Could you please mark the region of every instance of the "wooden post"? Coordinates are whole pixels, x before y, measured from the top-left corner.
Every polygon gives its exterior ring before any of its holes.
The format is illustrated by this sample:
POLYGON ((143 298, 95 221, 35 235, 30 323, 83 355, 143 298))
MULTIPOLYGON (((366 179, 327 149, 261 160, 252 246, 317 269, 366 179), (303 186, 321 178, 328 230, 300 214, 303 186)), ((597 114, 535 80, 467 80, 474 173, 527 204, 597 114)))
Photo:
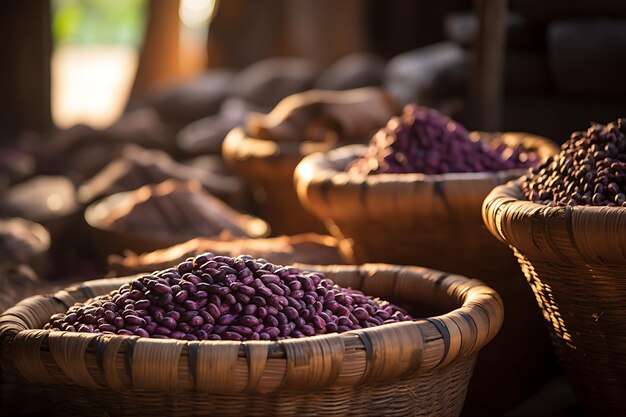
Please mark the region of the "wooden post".
POLYGON ((227 67, 241 69, 259 60, 270 57, 285 55, 285 45, 286 41, 283 36, 285 0, 222 0, 217 2, 215 16, 209 27, 207 45, 208 67, 212 68, 227 67))
POLYGON ((179 0, 150 0, 148 10, 148 17, 144 40, 140 55, 138 68, 131 95, 131 99, 140 98, 153 88, 171 83, 177 80, 180 74, 179 55, 180 24, 179 15, 179 0))
POLYGON ((472 129, 479 130, 496 131, 500 129, 502 110, 504 59, 506 44, 506 22, 507 0, 475 0, 475 9, 478 19, 478 36, 472 50, 468 104, 468 126, 472 129))
POLYGON ((53 127, 50 106, 50 63, 52 46, 51 35, 51 17, 49 0, 31 0, 27 1, 12 1, 2 2, 0 6, 0 142, 13 138, 26 129, 41 132, 49 131, 53 127))

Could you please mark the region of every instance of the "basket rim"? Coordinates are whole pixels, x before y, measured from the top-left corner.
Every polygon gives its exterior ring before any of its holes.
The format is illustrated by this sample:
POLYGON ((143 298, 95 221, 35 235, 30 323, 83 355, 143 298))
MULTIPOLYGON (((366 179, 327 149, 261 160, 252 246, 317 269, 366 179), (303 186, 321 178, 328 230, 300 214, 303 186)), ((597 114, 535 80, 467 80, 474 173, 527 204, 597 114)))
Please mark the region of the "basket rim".
POLYGON ((277 141, 258 138, 248 135, 243 127, 236 127, 229 132, 224 139, 222 147, 222 152, 227 160, 234 161, 250 161, 272 159, 298 159, 315 152, 327 152, 338 144, 333 141, 293 141, 289 142, 285 141, 277 141))
POLYGON ((526 200, 521 190, 522 178, 495 187, 484 200, 482 210, 483 220, 488 230, 497 238, 507 244, 524 251, 537 252, 539 241, 547 243, 553 255, 558 254, 560 259, 575 261, 577 257, 592 263, 602 260, 623 262, 626 258, 626 253, 620 249, 626 247, 626 207, 588 206, 549 206, 526 200), (603 236, 601 241, 591 242, 590 238, 594 236, 603 236), (555 239, 550 236, 559 232, 562 239, 555 239))
MULTIPOLYGON (((366 364, 385 354, 375 346, 368 351, 368 343, 383 335, 400 340, 413 340, 419 334, 420 343, 404 347, 407 351, 403 353, 406 358, 408 352, 420 358, 419 365, 413 364, 412 372, 423 372, 446 366, 453 361, 468 357, 478 352, 496 335, 503 321, 503 306, 499 295, 491 288, 477 280, 420 267, 379 264, 318 266, 294 264, 298 268, 326 273, 353 274, 364 282, 379 273, 393 274, 394 284, 405 275, 405 280, 419 280, 441 296, 445 294, 449 301, 454 301, 460 305, 440 315, 347 332, 321 335, 298 339, 287 339, 279 341, 247 341, 237 342, 215 341, 184 341, 172 339, 153 339, 130 336, 81 333, 35 329, 32 323, 32 317, 22 312, 29 305, 39 306, 43 302, 54 302, 65 311, 78 295, 84 299, 100 294, 93 294, 111 279, 88 281, 67 288, 52 295, 30 297, 0 315, 0 363, 4 368, 15 371, 11 355, 15 338, 45 339, 54 333, 56 337, 62 337, 75 346, 88 340, 105 346, 117 339, 122 342, 154 344, 164 348, 206 346, 219 352, 232 348, 234 342, 238 347, 238 357, 246 357, 251 349, 263 348, 267 350, 267 360, 290 358, 286 348, 287 344, 306 354, 309 350, 311 342, 322 343, 322 339, 338 344, 346 352, 350 349, 365 349, 367 353, 366 364), (438 335, 431 342, 438 342, 435 350, 431 344, 427 350, 424 335, 429 332, 438 335)), ((38 356, 46 349, 40 344, 38 349, 30 353, 41 361, 44 356, 38 356)), ((117 285, 137 277, 134 275, 115 279, 117 285)), ((93 354, 83 352, 86 357, 93 354)), ((402 364, 406 367, 412 364, 402 364)))

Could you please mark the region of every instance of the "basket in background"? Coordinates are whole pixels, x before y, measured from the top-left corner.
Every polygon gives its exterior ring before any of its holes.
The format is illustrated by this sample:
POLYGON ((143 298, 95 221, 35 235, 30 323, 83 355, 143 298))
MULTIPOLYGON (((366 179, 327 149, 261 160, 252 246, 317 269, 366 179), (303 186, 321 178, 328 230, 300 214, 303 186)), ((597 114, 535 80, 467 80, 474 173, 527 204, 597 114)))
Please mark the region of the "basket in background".
MULTIPOLYGON (((302 204, 324 222, 331 233, 344 242, 340 246, 346 257, 358 263, 377 262, 423 266, 482 279, 502 296, 507 316, 501 332, 481 355, 469 391, 466 415, 499 414, 512 408, 532 393, 548 372, 549 364, 554 361, 546 330, 529 289, 514 257, 507 248, 492 237, 483 225, 481 214, 482 201, 493 188, 523 174, 526 170, 430 175, 414 173, 359 176, 346 172, 347 167, 364 153, 365 146, 353 145, 306 157, 297 168, 295 174, 296 189, 302 204), (520 342, 520 331, 524 336, 520 342)), ((481 134, 486 140, 498 140, 512 146, 521 145, 545 158, 558 152, 558 147, 546 138, 523 133, 481 134)))
POLYGON ((255 199, 260 205, 261 217, 268 220, 274 235, 287 234, 295 234, 309 232, 322 233, 326 231, 323 223, 303 208, 297 197, 293 183, 294 170, 303 157, 314 152, 325 152, 333 148, 336 144, 328 142, 279 142, 259 139, 246 135, 243 128, 236 128, 227 135, 223 143, 223 157, 232 170, 242 176, 252 187, 255 199))

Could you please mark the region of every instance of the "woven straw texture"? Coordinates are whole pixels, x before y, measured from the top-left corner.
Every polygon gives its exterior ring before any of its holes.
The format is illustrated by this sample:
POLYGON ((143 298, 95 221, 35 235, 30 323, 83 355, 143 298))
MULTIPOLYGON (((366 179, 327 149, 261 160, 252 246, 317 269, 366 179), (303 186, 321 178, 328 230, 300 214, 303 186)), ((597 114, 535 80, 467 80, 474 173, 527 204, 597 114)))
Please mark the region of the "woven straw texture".
POLYGON ((293 174, 296 167, 303 157, 314 152, 324 152, 333 148, 336 143, 324 142, 278 142, 248 137, 241 128, 236 128, 228 134, 224 141, 222 150, 225 161, 233 170, 244 178, 252 187, 256 200, 260 202, 261 217, 269 221, 273 235, 287 234, 288 235, 308 232, 325 233, 326 230, 322 222, 305 210, 298 200, 293 183, 293 174))
MULTIPOLYGON (((295 178, 297 191, 302 204, 326 223, 329 231, 344 242, 340 247, 347 259, 352 258, 356 263, 379 262, 425 266, 481 279, 496 290, 503 298, 506 310, 506 319, 500 334, 481 354, 470 389, 466 414, 497 414, 511 408, 529 394, 544 375, 552 354, 546 330, 529 289, 511 252, 491 236, 482 223, 481 210, 483 200, 494 187, 522 174, 521 170, 492 173, 447 174, 430 176, 422 174, 386 174, 359 176, 348 174, 345 168, 364 151, 362 146, 354 145, 334 150, 324 155, 316 154, 306 157, 296 169, 295 178), (519 331, 524 331, 524 344, 519 341, 519 331)), ((542 158, 558 153, 558 147, 545 138, 517 133, 506 133, 495 137, 511 145, 523 144, 527 149, 536 149, 542 158)))
POLYGON ((525 201, 518 181, 497 188, 484 200, 484 220, 492 234, 512 247, 549 325, 555 349, 579 400, 591 415, 625 416, 624 398, 626 391, 626 258, 626 209, 607 207, 549 207, 525 201))
POLYGON ((440 315, 351 332, 275 342, 192 342, 119 336, 45 331, 40 328, 51 314, 63 311, 72 304, 109 291, 128 281, 130 277, 90 281, 49 296, 37 296, 25 300, 0 316, 0 363, 5 370, 19 374, 34 383, 46 384, 63 415, 99 414, 139 416, 144 415, 336 415, 459 416, 477 353, 499 330, 503 317, 502 303, 496 292, 478 281, 421 268, 384 265, 355 266, 300 266, 325 273, 339 285, 350 286, 381 297, 440 315))

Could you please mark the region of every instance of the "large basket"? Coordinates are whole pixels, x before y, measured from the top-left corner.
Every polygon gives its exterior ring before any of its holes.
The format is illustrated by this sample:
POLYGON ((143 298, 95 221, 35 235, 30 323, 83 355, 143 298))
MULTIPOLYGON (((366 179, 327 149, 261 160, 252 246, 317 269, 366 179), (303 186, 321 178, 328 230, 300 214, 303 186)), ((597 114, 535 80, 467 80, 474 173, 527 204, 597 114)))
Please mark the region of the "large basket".
POLYGON ((521 191, 519 181, 496 188, 484 201, 484 220, 492 234, 510 246, 515 253, 549 325, 554 346, 578 399, 591 415, 626 416, 624 401, 626 389, 626 209, 611 207, 550 207, 526 201, 521 191))
POLYGON ((247 136, 242 128, 236 128, 227 135, 223 143, 223 158, 233 171, 242 176, 250 185, 253 189, 255 200, 260 203, 261 217, 269 221, 273 235, 289 235, 308 232, 325 233, 326 230, 322 222, 305 210, 298 200, 293 182, 294 170, 303 157, 314 152, 324 152, 333 148, 336 143, 326 142, 278 142, 260 139, 247 136))
POLYGON ((45 384, 61 412, 68 415, 152 416, 157 415, 191 416, 198 415, 334 415, 457 416, 461 410, 478 351, 498 332, 503 318, 502 302, 496 292, 478 281, 422 268, 383 265, 363 266, 300 266, 325 273, 339 285, 349 286, 426 312, 425 318, 343 333, 274 342, 252 341, 245 342, 211 341, 194 342, 40 330, 51 314, 65 311, 69 305, 112 290, 128 281, 129 277, 86 282, 49 296, 36 296, 23 301, 0 316, 0 363, 5 370, 19 374, 34 383, 45 384))
MULTIPOLYGON (((482 223, 481 210, 483 200, 494 187, 522 174, 522 170, 488 173, 447 174, 430 176, 422 174, 384 174, 357 177, 346 172, 346 167, 363 153, 364 146, 353 145, 334 150, 324 155, 316 154, 306 157, 296 169, 295 178, 297 191, 303 205, 326 223, 329 231, 344 242, 339 248, 349 251, 343 254, 357 263, 372 262, 419 265, 479 278, 498 291, 504 301, 507 317, 500 334, 482 353, 470 386, 466 413, 480 415, 501 413, 511 408, 528 396, 546 374, 552 354, 546 330, 529 289, 511 252, 491 236, 482 223), (520 344, 519 333, 524 333, 524 342, 520 344)), ((513 145, 522 144, 528 149, 536 149, 543 158, 557 153, 559 148, 545 138, 516 133, 498 135, 503 142, 513 145)))

